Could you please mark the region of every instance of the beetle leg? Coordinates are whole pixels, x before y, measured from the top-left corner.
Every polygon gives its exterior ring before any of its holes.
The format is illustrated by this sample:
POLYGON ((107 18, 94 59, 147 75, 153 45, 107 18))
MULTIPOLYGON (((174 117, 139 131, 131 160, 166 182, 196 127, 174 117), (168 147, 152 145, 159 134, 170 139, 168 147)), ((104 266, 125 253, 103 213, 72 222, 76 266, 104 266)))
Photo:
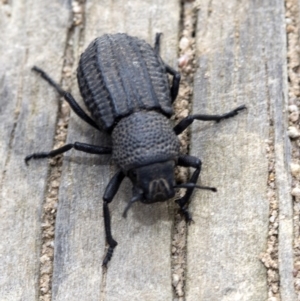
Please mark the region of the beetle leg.
POLYGON ((112 148, 108 147, 104 147, 87 144, 78 142, 73 143, 75 144, 67 144, 60 148, 53 150, 49 152, 34 153, 30 155, 26 156, 25 161, 26 165, 30 159, 37 159, 53 157, 57 155, 61 154, 73 148, 76 150, 82 151, 88 153, 101 155, 102 154, 111 154, 112 152, 112 148))
POLYGON ((160 38, 162 34, 163 33, 156 33, 155 37, 154 50, 157 55, 159 55, 160 49, 160 38))
POLYGON ((83 110, 76 101, 71 94, 62 89, 46 72, 39 68, 35 66, 31 69, 40 74, 42 78, 46 81, 53 87, 54 87, 61 97, 64 97, 65 99, 76 114, 82 119, 90 125, 99 130, 101 130, 98 126, 83 110))
MULTIPOLYGON (((181 79, 180 73, 165 63, 166 72, 173 76, 173 78, 171 90, 170 92, 171 96, 171 102, 173 103, 175 100, 178 94, 179 89, 180 77, 181 79)), ((159 55, 160 49, 160 38, 162 34, 163 33, 156 33, 154 46, 154 50, 157 55, 159 55)))
POLYGON ((111 232, 111 223, 110 214, 109 210, 108 205, 113 199, 119 188, 125 176, 121 169, 113 176, 106 188, 103 198, 104 203, 103 204, 103 209, 104 221, 106 237, 106 241, 109 246, 107 252, 103 261, 103 266, 106 266, 107 264, 110 260, 113 254, 114 249, 117 245, 117 243, 113 238, 111 232))
POLYGON ((181 133, 190 125, 191 125, 194 120, 210 121, 214 121, 219 122, 224 119, 227 119, 233 117, 237 115, 239 111, 246 109, 246 105, 242 105, 229 112, 222 115, 204 115, 200 114, 190 115, 181 120, 173 129, 174 129, 176 135, 180 134, 181 133))
MULTIPOLYGON (((191 183, 196 184, 201 171, 201 169, 202 163, 200 159, 196 157, 187 155, 180 155, 178 159, 178 165, 180 166, 187 167, 191 167, 195 168, 195 170, 192 175, 188 183, 191 183)), ((191 196, 193 192, 194 188, 193 187, 191 188, 187 188, 187 190, 184 196, 175 202, 179 205, 182 212, 185 216, 188 222, 192 221, 192 219, 187 207, 188 207, 188 203, 191 196)))
POLYGON ((175 100, 178 94, 180 81, 181 77, 180 73, 176 71, 176 70, 169 66, 170 65, 165 64, 166 70, 166 72, 172 75, 173 77, 172 85, 171 88, 170 92, 171 96, 171 102, 173 103, 175 100))

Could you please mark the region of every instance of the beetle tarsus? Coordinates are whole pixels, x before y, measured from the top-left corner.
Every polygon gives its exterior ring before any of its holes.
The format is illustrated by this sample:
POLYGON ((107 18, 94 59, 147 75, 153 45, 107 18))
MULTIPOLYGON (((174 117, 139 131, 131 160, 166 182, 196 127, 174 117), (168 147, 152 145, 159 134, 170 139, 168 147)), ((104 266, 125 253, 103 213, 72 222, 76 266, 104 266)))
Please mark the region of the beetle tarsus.
POLYGON ((172 104, 174 102, 178 94, 180 81, 181 77, 180 73, 178 72, 174 69, 169 66, 170 65, 165 64, 166 68, 166 72, 173 76, 173 79, 171 89, 170 87, 171 100, 172 104))
POLYGON ((105 230, 106 237, 106 241, 109 246, 105 257, 103 262, 103 266, 106 266, 107 264, 110 260, 113 254, 114 249, 117 245, 117 243, 113 238, 111 232, 111 220, 108 205, 113 199, 119 188, 125 176, 123 172, 120 169, 113 177, 108 184, 105 191, 103 198, 103 211, 105 230))
POLYGON ((177 135, 181 134, 188 126, 192 124, 194 120, 209 121, 214 121, 219 122, 222 120, 234 117, 238 114, 238 112, 246 109, 246 105, 242 105, 227 113, 220 115, 206 115, 200 114, 190 115, 181 120, 177 125, 173 128, 176 134, 177 135))
POLYGON ((161 41, 160 39, 162 35, 162 33, 156 33, 155 38, 154 46, 154 50, 157 55, 159 55, 160 49, 160 41, 161 41))
POLYGON ((215 121, 218 122, 219 122, 225 119, 231 118, 237 115, 239 111, 245 110, 246 108, 246 106, 244 105, 242 105, 233 110, 225 114, 219 116, 221 117, 215 121))
POLYGON ((105 257, 103 261, 103 266, 106 266, 107 264, 110 260, 113 254, 114 249, 117 245, 117 243, 113 238, 111 232, 111 222, 109 210, 108 206, 108 202, 104 201, 103 206, 103 211, 105 227, 106 236, 106 240, 109 246, 105 257))
POLYGON ((32 159, 40 159, 50 157, 49 154, 50 153, 42 152, 40 153, 34 153, 25 157, 25 162, 27 166, 29 165, 28 162, 32 159))
MULTIPOLYGON (((193 221, 194 222, 192 218, 191 214, 187 208, 181 207, 180 206, 180 210, 181 214, 183 214, 187 223, 190 225, 193 221)), ((176 202, 179 204, 177 201, 176 202)))
POLYGON ((109 247, 106 253, 105 257, 103 261, 102 266, 107 267, 108 262, 111 260, 115 246, 118 244, 115 241, 116 245, 114 246, 109 246, 109 247))

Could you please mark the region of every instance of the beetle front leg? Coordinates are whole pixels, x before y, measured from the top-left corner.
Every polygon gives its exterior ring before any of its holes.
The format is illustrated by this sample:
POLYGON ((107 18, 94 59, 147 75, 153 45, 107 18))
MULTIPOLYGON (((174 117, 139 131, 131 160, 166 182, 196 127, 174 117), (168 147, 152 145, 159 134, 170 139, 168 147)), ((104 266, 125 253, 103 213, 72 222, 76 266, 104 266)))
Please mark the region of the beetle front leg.
POLYGON ((117 245, 117 243, 113 238, 111 232, 111 220, 108 205, 113 199, 119 188, 125 176, 123 172, 120 169, 113 177, 110 181, 106 188, 103 198, 104 203, 103 204, 103 209, 104 221, 106 237, 106 241, 109 246, 105 257, 103 261, 103 266, 107 266, 107 264, 110 260, 113 254, 114 249, 117 245))
POLYGON ((204 115, 200 114, 190 115, 181 120, 174 128, 174 130, 176 134, 177 135, 181 134, 189 125, 191 125, 194 120, 209 121, 213 121, 220 122, 221 120, 231 118, 237 115, 239 111, 246 109, 246 105, 242 105, 227 113, 220 115, 204 115))
MULTIPOLYGON (((196 169, 195 170, 192 175, 188 183, 191 183, 196 184, 201 171, 201 169, 202 163, 200 159, 196 157, 187 155, 180 155, 178 159, 178 166, 188 167, 192 167, 196 169)), ((193 192, 194 188, 187 188, 187 190, 184 196, 175 202, 179 205, 182 212, 185 216, 188 222, 192 221, 191 215, 190 214, 187 208, 188 206, 189 200, 193 192)))

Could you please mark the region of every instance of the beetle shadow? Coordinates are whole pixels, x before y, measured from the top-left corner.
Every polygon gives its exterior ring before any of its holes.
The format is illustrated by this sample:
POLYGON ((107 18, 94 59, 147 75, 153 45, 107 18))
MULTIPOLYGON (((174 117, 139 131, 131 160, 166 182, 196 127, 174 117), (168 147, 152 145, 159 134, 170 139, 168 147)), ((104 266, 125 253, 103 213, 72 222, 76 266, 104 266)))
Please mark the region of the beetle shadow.
POLYGON ((86 155, 82 156, 78 155, 74 156, 70 155, 64 157, 64 161, 68 162, 69 163, 74 163, 78 165, 82 165, 90 167, 97 165, 97 166, 112 165, 113 163, 113 161, 111 155, 102 155, 88 154, 90 155, 86 155))
MULTIPOLYGON (((134 219, 139 223, 146 226, 150 226, 157 223, 164 221, 169 221, 173 218, 170 213, 170 206, 171 206, 170 202, 175 202, 171 199, 165 202, 159 202, 150 204, 146 204, 139 202, 133 204, 130 208, 127 215, 126 219, 134 219)), ((114 206, 118 206, 118 214, 122 215, 132 196, 132 185, 131 181, 127 178, 125 178, 117 195, 117 203, 119 203, 114 206)))
POLYGON ((83 139, 86 141, 80 141, 82 142, 108 147, 112 146, 112 142, 111 135, 103 130, 98 130, 87 124, 82 120, 80 118, 76 118, 76 116, 74 116, 69 123, 69 125, 70 123, 72 128, 72 132, 76 133, 80 133, 82 134, 77 137, 82 137, 79 139, 83 139), (101 144, 97 143, 101 141, 101 144))
POLYGON ((148 204, 138 203, 132 208, 131 209, 133 213, 132 218, 136 219, 138 222, 144 225, 149 226, 158 223, 162 221, 170 221, 172 218, 171 214, 170 216, 170 211, 168 207, 168 202, 172 202, 172 200, 167 200, 169 201, 164 202, 148 204))
POLYGON ((200 133, 202 133, 210 129, 217 124, 213 121, 209 122, 202 123, 200 121, 199 124, 196 124, 192 127, 191 128, 190 132, 194 135, 196 135, 200 133))

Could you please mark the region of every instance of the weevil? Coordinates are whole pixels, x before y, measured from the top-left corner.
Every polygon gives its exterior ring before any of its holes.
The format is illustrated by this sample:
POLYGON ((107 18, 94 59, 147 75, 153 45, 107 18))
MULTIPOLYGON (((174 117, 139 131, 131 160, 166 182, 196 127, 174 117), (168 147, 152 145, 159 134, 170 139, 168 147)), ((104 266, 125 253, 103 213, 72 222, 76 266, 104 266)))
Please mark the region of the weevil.
POLYGON ((92 117, 86 114, 70 93, 63 90, 48 74, 38 67, 32 67, 45 80, 65 99, 76 114, 82 119, 97 130, 106 132, 112 136, 112 147, 99 146, 76 142, 48 152, 34 153, 24 158, 27 165, 29 160, 53 157, 72 149, 98 155, 111 154, 119 169, 109 182, 103 195, 103 211, 106 240, 109 247, 103 261, 105 267, 110 260, 117 243, 112 236, 110 216, 108 205, 113 199, 125 177, 129 177, 133 185, 131 198, 124 211, 124 218, 132 204, 139 201, 146 204, 166 201, 174 197, 176 188, 187 188, 184 196, 175 201, 188 221, 192 220, 188 208, 189 201, 194 189, 199 188, 217 191, 212 187, 200 186, 196 184, 201 171, 201 161, 197 157, 180 154, 178 135, 184 131, 194 120, 213 121, 217 122, 234 116, 247 107, 242 105, 224 115, 212 115, 194 114, 182 119, 174 128, 169 120, 173 113, 172 105, 178 94, 180 79, 180 74, 163 61, 159 55, 160 39, 160 33, 156 34, 154 48, 143 40, 123 33, 104 35, 93 40, 81 56, 77 72, 77 77, 81 95, 92 117), (179 185, 176 184, 174 173, 175 166, 191 167, 195 169, 187 183, 179 185), (168 74, 172 77, 172 83, 169 84, 168 74))

